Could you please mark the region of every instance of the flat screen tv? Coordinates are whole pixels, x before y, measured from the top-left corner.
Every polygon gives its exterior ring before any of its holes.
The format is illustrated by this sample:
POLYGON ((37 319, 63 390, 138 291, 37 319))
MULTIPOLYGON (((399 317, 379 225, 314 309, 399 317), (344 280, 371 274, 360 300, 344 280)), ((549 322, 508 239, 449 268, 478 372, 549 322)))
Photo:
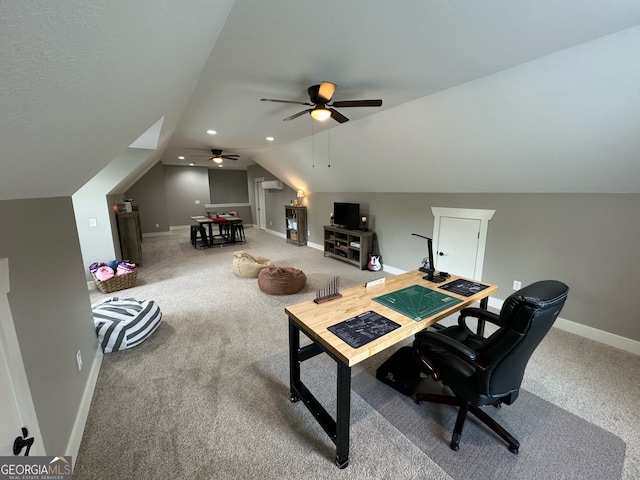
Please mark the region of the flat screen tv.
POLYGON ((355 203, 334 202, 334 223, 337 225, 347 229, 356 229, 360 227, 360 205, 355 203))

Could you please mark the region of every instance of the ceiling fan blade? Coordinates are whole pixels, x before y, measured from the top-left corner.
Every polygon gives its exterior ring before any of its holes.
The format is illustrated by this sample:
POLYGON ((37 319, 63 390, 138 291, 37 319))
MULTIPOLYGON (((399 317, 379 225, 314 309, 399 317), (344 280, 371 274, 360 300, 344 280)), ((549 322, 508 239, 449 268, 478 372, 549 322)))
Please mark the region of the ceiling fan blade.
POLYGON ((238 160, 239 155, 221 155, 221 158, 235 161, 238 160), (237 158, 234 158, 235 157, 237 158))
POLYGON ((348 107, 379 107, 383 104, 381 99, 376 99, 374 100, 358 100, 336 101, 331 105, 339 108, 348 107))
POLYGON ((264 99, 260 99, 260 101, 274 102, 281 103, 287 103, 291 104, 304 105, 313 106, 314 104, 307 102, 296 101, 282 100, 272 99, 268 99, 262 98, 264 99))
POLYGON ((328 108, 328 109, 331 113, 332 118, 341 123, 347 122, 349 119, 343 115, 339 112, 332 108, 328 108))
POLYGON ((308 109, 304 110, 295 114, 283 119, 283 121, 289 121, 299 117, 303 115, 312 111, 312 109, 308 109))
POLYGON ((324 82, 324 81, 320 84, 317 96, 318 97, 318 101, 325 104, 329 102, 334 93, 337 85, 330 82, 324 82))

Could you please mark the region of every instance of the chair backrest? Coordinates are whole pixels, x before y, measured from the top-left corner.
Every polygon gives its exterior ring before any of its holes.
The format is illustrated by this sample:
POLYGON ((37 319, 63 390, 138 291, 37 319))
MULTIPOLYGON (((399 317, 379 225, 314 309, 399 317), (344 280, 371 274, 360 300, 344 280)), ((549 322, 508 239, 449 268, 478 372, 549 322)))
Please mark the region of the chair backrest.
POLYGON ((489 368, 484 372, 478 374, 479 389, 486 395, 497 396, 511 393, 511 397, 504 399, 505 403, 510 404, 517 396, 524 374, 525 368, 532 354, 554 323, 565 303, 569 289, 564 283, 552 279, 534 283, 514 293, 505 300, 499 316, 500 328, 477 348, 483 361, 489 363, 489 368))

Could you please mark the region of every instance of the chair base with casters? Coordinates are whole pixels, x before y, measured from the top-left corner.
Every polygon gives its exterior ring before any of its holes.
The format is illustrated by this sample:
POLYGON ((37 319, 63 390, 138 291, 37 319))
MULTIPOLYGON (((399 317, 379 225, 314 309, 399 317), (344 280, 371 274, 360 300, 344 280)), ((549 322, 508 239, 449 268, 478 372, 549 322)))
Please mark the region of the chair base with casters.
MULTIPOLYGON (((434 403, 451 405, 460 407, 459 409, 450 444, 451 449, 455 451, 459 451, 459 445, 465 421, 469 412, 471 413, 499 436, 508 444, 509 451, 518 455, 520 445, 517 439, 515 438, 499 424, 478 406, 472 405, 459 397, 454 396, 422 393, 417 393, 415 396, 415 403, 421 404, 425 401, 434 403)), ((502 402, 499 400, 492 405, 497 408, 501 408, 502 402)))
POLYGON ((527 364, 532 354, 554 323, 565 303, 569 288, 563 283, 552 279, 534 283, 512 294, 504 302, 499 315, 482 309, 471 307, 461 310, 457 325, 433 331, 424 331, 417 333, 413 345, 414 359, 423 373, 447 386, 454 395, 440 395, 428 393, 416 393, 415 398, 416 404, 425 401, 457 406, 459 409, 450 445, 454 451, 458 451, 463 428, 469 411, 507 443, 510 451, 515 454, 519 453, 520 443, 480 407, 487 406, 500 407, 503 403, 509 405, 516 401, 527 364), (466 323, 468 317, 492 323, 499 328, 487 338, 472 331, 466 323))

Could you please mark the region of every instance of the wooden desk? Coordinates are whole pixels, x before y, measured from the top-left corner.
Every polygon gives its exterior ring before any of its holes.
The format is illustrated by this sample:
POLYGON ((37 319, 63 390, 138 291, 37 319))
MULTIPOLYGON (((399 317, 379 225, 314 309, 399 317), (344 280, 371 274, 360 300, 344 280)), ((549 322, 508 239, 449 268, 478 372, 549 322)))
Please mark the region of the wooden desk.
POLYGON ((236 236, 236 230, 235 226, 242 223, 242 218, 234 216, 221 214, 216 217, 218 218, 212 218, 204 216, 193 216, 189 218, 201 225, 208 225, 209 239, 209 246, 220 246, 230 244, 238 243, 239 241, 236 236), (220 237, 224 240, 216 243, 212 228, 214 224, 218 224, 220 229, 218 237, 220 237), (229 224, 231 228, 230 227, 229 238, 222 235, 222 226, 229 224), (224 219, 225 223, 222 223, 217 219, 224 219))
MULTIPOLYGON (((462 300, 462 302, 421 321, 416 321, 373 300, 373 298, 416 284, 444 293, 438 286, 448 282, 437 284, 423 280, 424 273, 416 270, 399 275, 387 277, 384 283, 371 287, 358 286, 342 291, 342 298, 324 303, 317 304, 312 300, 286 307, 285 311, 289 318, 289 345, 291 401, 296 402, 301 399, 336 445, 336 466, 344 469, 348 464, 350 411, 351 367, 409 337, 444 318, 476 302, 481 302, 481 307, 486 308, 488 296, 498 291, 498 287, 493 285, 467 298, 446 291, 447 294, 462 300), (335 421, 307 388, 300 378, 300 363, 324 352, 337 362, 337 403, 335 421), (357 349, 351 347, 326 328, 370 310, 374 311, 400 325, 397 329, 357 349), (300 348, 300 331, 310 338, 313 343, 300 348)), ((449 281, 461 278, 452 275, 449 281)))

